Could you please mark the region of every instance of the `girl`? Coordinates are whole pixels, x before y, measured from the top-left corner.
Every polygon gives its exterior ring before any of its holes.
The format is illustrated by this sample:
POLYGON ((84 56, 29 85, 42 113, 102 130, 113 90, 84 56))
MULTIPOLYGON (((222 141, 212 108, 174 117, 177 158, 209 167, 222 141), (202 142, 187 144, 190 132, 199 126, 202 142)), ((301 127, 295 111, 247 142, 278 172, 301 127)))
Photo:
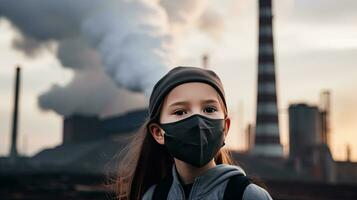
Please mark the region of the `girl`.
POLYGON ((267 191, 257 185, 250 182, 242 169, 234 164, 227 151, 221 148, 224 144, 230 125, 223 86, 219 78, 213 71, 194 67, 176 67, 170 71, 157 82, 151 94, 149 104, 149 118, 136 135, 119 167, 119 177, 117 181, 117 192, 119 199, 140 200, 162 199, 179 200, 184 199, 221 200, 225 199, 264 200, 272 199, 267 191))

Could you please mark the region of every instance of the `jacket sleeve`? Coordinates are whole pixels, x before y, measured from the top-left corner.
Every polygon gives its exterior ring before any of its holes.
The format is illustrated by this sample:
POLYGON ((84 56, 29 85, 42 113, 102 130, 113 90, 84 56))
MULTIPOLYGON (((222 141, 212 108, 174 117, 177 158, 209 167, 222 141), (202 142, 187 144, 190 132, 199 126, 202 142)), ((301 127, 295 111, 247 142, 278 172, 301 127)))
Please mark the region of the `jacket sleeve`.
POLYGON ((152 200, 152 195, 153 197, 154 190, 156 186, 157 185, 152 185, 144 194, 142 198, 142 200, 152 200))
POLYGON ((249 184, 244 191, 242 200, 273 200, 269 193, 264 189, 257 185, 252 183, 253 184, 249 184))

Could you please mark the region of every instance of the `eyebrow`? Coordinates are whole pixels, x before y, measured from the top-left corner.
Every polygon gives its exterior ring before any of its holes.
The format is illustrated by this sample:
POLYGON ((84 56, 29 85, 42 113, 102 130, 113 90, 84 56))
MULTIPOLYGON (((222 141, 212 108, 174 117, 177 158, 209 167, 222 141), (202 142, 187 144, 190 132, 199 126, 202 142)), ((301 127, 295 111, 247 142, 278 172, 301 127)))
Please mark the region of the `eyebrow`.
MULTIPOLYGON (((190 103, 187 101, 177 101, 179 102, 172 103, 169 107, 180 105, 186 105, 190 103)), ((201 103, 219 103, 217 100, 213 99, 205 99, 207 100, 202 100, 201 103)))
POLYGON ((189 103, 190 102, 184 101, 179 101, 174 103, 173 103, 170 105, 168 106, 171 107, 179 105, 185 105, 189 103))
POLYGON ((213 99, 206 99, 208 100, 204 100, 201 102, 206 103, 219 103, 217 100, 213 99))

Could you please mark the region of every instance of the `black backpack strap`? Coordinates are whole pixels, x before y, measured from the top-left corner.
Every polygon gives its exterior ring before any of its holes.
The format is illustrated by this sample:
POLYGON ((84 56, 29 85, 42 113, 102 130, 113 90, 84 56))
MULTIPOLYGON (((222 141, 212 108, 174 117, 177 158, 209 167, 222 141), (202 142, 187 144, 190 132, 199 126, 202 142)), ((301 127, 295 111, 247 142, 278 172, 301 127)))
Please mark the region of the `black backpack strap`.
POLYGON ((158 183, 154 190, 153 197, 152 199, 155 200, 166 200, 173 181, 172 175, 167 175, 163 180, 158 183))
POLYGON ((248 177, 242 174, 238 175, 237 175, 230 177, 230 178, 225 189, 224 198, 222 199, 227 200, 240 200, 243 198, 243 194, 246 187, 251 183, 251 179, 248 177))

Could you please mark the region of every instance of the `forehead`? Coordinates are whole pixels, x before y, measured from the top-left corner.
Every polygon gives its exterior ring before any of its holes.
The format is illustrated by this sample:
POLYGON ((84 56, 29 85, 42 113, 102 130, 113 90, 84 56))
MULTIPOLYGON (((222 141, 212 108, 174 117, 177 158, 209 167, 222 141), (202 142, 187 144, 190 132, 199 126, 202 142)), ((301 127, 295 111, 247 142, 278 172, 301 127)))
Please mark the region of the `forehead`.
POLYGON ((164 103, 164 104, 169 105, 172 103, 179 101, 190 101, 188 102, 194 101, 198 101, 204 99, 213 99, 219 101, 219 96, 217 92, 213 87, 208 84, 199 82, 189 82, 191 83, 186 83, 179 85, 170 91, 170 92, 166 97, 164 103))

